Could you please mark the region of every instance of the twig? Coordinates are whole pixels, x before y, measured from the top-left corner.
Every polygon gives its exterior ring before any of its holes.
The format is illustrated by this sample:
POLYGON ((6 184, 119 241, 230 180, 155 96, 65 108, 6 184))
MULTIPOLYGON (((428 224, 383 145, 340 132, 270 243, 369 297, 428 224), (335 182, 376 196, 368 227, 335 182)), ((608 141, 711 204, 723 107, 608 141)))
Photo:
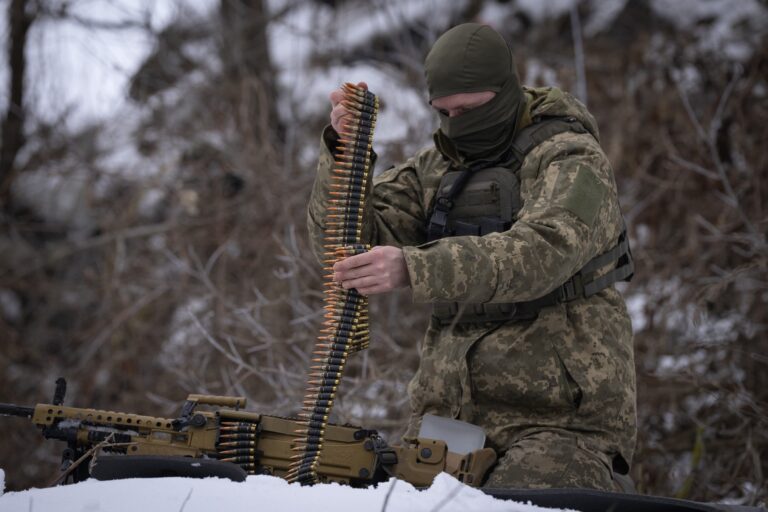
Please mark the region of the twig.
POLYGON ((707 135, 691 105, 687 94, 682 85, 680 78, 679 73, 673 72, 672 77, 677 89, 685 110, 689 119, 693 125, 699 138, 706 143, 708 139, 707 135))
MULTIPOLYGON (((119 230, 90 238, 71 246, 65 246, 54 249, 47 255, 42 257, 42 261, 37 261, 22 269, 15 269, 13 277, 22 278, 44 267, 55 263, 79 252, 86 251, 121 240, 136 238, 145 238, 158 234, 179 229, 204 227, 219 220, 219 215, 231 215, 235 212, 221 211, 203 219, 199 219, 182 222, 170 221, 157 224, 143 225, 119 230)), ((6 274, 0 274, 1 278, 6 274)))
POLYGON ((105 30, 110 31, 133 30, 140 29, 152 34, 156 35, 152 28, 151 24, 150 11, 144 12, 143 20, 125 19, 117 21, 102 20, 81 16, 69 10, 67 3, 63 3, 59 8, 45 8, 45 4, 39 3, 40 14, 55 20, 66 20, 91 30, 105 30))
POLYGON ((88 450, 65 470, 53 480, 51 482, 47 487, 52 487, 58 485, 67 478, 67 476, 73 472, 77 467, 89 457, 93 455, 96 451, 109 444, 114 439, 114 433, 110 433, 104 440, 88 450))
POLYGON ((381 512, 386 512, 387 506, 395 486, 397 482, 397 478, 392 478, 392 482, 387 491, 382 507, 381 512))
POLYGON ((576 84, 575 91, 577 96, 582 102, 586 106, 588 102, 584 52, 580 17, 578 11, 579 2, 573 2, 570 11, 570 21, 571 25, 574 50, 574 62, 576 70, 576 84))
POLYGON ((696 429, 696 433, 694 445, 692 452, 692 456, 690 464, 690 472, 683 483, 680 489, 676 492, 675 497, 681 499, 685 499, 689 497, 695 480, 696 472, 703 456, 704 450, 704 442, 703 437, 704 427, 699 425, 696 429))
POLYGON ((445 496, 443 500, 436 505, 430 512, 437 512, 441 509, 448 503, 456 497, 464 488, 464 484, 458 481, 457 484, 448 495, 445 496))
POLYGON ((709 127, 709 139, 714 142, 722 124, 722 120, 726 105, 732 94, 736 84, 743 73, 743 69, 739 64, 735 64, 733 68, 733 77, 727 85, 718 103, 716 110, 709 127))
POLYGON ((690 170, 707 178, 715 180, 719 180, 719 175, 716 173, 705 168, 700 165, 682 158, 679 156, 672 153, 669 157, 670 160, 675 163, 686 169, 690 170))
POLYGON ((191 311, 187 311, 188 314, 195 325, 205 338, 212 346, 229 360, 244 369, 256 375, 260 374, 262 371, 247 363, 240 357, 234 356, 225 349, 208 331, 199 320, 197 316, 191 311))
POLYGON ((722 124, 722 118, 725 111, 725 107, 742 73, 740 66, 735 66, 733 76, 721 95, 714 115, 710 123, 709 130, 705 131, 693 109, 687 94, 681 82, 679 73, 673 73, 672 76, 682 102, 683 106, 701 141, 705 144, 720 181, 729 200, 728 204, 734 209, 742 222, 754 238, 753 243, 759 246, 765 245, 764 237, 759 233, 744 211, 739 205, 739 198, 734 190, 723 163, 719 155, 717 147, 717 135, 722 124))
POLYGON ((287 375, 293 377, 300 377, 294 372, 267 367, 257 368, 245 361, 238 353, 232 354, 215 339, 202 324, 197 316, 190 311, 187 312, 195 325, 204 337, 214 348, 231 362, 235 364, 240 368, 248 372, 261 378, 265 378, 265 374, 287 375))
MULTIPOLYGON (((754 448, 752 437, 752 430, 750 430, 747 440, 747 452, 751 455, 751 460, 754 470, 755 482, 766 482, 763 477, 761 456, 758 450, 754 448)), ((755 486, 752 490, 749 500, 749 505, 754 505, 757 499, 757 494, 759 491, 759 487, 755 486)))
POLYGON ((164 294, 169 289, 167 285, 161 285, 139 299, 127 308, 114 317, 107 327, 102 330, 85 349, 82 354, 78 359, 78 372, 87 366, 92 358, 110 338, 113 333, 124 323, 137 314, 148 305, 164 294))
POLYGON ((179 510, 179 512, 183 512, 185 507, 188 502, 190 498, 194 488, 190 488, 189 492, 188 493, 179 510))

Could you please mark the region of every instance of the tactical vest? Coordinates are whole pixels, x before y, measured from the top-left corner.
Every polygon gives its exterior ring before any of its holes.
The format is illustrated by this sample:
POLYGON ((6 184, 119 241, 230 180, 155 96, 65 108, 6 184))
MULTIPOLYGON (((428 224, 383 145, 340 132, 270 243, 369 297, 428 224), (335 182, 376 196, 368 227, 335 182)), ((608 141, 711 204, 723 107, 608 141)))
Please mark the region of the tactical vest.
MULTIPOLYGON (((472 235, 478 236, 509 230, 523 205, 518 172, 527 154, 539 144, 562 132, 589 133, 575 117, 549 117, 536 119, 518 134, 504 158, 505 167, 484 163, 449 169, 441 180, 427 228, 429 241, 447 237, 472 235)), ((631 279, 634 268, 625 227, 616 245, 608 251, 592 259, 572 277, 549 294, 532 301, 515 303, 435 303, 433 313, 443 324, 460 323, 492 322, 534 319, 542 308, 591 296, 616 282, 631 279), (595 271, 615 261, 614 269, 599 277, 595 277, 595 271)))

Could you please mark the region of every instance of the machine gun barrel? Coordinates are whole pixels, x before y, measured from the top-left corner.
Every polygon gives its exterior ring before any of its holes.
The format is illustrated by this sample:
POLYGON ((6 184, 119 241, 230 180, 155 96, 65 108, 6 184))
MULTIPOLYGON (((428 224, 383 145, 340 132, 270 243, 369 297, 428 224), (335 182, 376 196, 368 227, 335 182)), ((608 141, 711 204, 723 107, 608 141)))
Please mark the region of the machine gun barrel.
POLYGON ((12 404, 0 403, 0 415, 9 416, 17 416, 21 417, 32 418, 34 411, 34 407, 19 406, 12 404))

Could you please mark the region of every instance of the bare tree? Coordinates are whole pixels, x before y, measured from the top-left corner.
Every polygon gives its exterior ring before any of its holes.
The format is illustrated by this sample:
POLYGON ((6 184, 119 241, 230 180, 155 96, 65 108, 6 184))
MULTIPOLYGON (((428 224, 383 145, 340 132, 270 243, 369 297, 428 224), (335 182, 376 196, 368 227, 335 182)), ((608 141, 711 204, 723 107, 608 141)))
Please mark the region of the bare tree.
POLYGON ((8 194, 13 178, 14 162, 19 151, 25 143, 24 132, 24 78, 26 65, 25 50, 28 32, 35 18, 37 3, 32 1, 24 0, 12 0, 8 8, 8 16, 10 40, 8 56, 9 70, 9 99, 3 119, 2 126, 0 154, 0 205, 7 202, 8 194))
POLYGON ((235 95, 240 107, 237 120, 241 128, 255 136, 273 141, 281 139, 284 131, 278 118, 276 104, 277 94, 275 82, 276 76, 269 53, 269 43, 267 37, 267 29, 270 19, 264 0, 221 0, 220 7, 221 24, 225 28, 221 31, 222 41, 221 54, 226 73, 232 84, 240 85, 235 95))

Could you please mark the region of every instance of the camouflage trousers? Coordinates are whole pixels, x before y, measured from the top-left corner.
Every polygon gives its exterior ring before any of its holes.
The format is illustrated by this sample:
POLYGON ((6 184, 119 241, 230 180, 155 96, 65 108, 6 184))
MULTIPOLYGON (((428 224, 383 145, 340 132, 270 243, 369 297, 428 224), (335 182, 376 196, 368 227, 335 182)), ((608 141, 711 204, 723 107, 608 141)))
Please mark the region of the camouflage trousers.
POLYGON ((420 367, 409 388, 413 414, 406 437, 416 437, 422 415, 428 413, 462 420, 482 427, 486 433, 486 444, 499 454, 499 460, 488 479, 487 486, 513 488, 577 487, 616 491, 614 467, 626 473, 634 445, 635 423, 635 393, 631 330, 623 315, 610 314, 618 298, 613 291, 580 304, 570 304, 549 308, 532 321, 442 326, 433 319, 422 346, 420 367))
POLYGON ((542 430, 524 437, 513 444, 501 455, 497 464, 490 474, 484 486, 490 488, 534 489, 549 488, 585 488, 612 491, 618 490, 605 456, 588 448, 576 434, 566 431, 542 430))

